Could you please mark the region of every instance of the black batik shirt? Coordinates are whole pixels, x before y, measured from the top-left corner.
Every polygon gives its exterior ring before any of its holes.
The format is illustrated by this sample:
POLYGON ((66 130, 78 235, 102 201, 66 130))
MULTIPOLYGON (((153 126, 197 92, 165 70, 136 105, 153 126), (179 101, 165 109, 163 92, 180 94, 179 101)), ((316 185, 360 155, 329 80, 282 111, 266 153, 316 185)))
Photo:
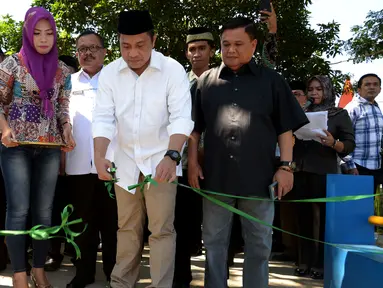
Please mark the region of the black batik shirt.
POLYGON ((288 85, 281 76, 271 69, 259 66, 253 61, 243 66, 236 74, 223 64, 206 72, 199 78, 193 108, 193 115, 195 123, 195 131, 199 133, 206 132, 204 146, 204 163, 205 189, 237 195, 249 195, 268 197, 268 187, 272 182, 275 171, 275 152, 278 135, 291 130, 295 130, 308 123, 307 118, 293 95, 288 85))

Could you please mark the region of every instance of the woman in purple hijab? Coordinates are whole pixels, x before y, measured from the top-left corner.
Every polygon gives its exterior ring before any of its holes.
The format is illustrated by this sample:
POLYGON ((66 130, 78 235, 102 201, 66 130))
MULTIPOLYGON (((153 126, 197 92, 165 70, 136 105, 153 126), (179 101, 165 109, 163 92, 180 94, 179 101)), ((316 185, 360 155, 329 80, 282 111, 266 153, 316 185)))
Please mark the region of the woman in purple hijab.
MULTIPOLYGON (((56 26, 52 14, 40 7, 33 7, 27 11, 23 29, 23 45, 21 51, 5 59, 0 65, 0 128, 2 132, 1 143, 1 164, 5 185, 7 205, 6 230, 26 230, 27 216, 31 212, 33 226, 38 225, 51 226, 52 205, 59 168, 61 151, 71 151, 75 145, 72 134, 68 105, 71 87, 70 72, 69 68, 59 61, 56 40, 56 26)), ((14 272, 13 283, 14 287, 28 287, 28 281, 26 271, 27 265, 25 257, 25 248, 26 236, 11 236, 6 239, 12 266, 14 272)), ((44 271, 44 266, 49 247, 49 241, 33 241, 33 268, 31 272, 31 276, 34 287, 45 288, 51 287, 44 271)))

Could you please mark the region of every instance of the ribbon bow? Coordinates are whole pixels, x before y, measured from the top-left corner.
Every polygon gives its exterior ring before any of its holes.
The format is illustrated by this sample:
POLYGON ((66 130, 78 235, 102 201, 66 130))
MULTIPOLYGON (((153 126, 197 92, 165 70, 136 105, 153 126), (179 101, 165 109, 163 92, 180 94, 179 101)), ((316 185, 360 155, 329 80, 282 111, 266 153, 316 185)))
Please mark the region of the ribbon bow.
POLYGON ((115 195, 111 192, 113 187, 115 183, 117 183, 119 179, 117 178, 116 177, 116 173, 117 169, 113 161, 112 163, 112 167, 109 172, 112 176, 112 180, 108 181, 104 183, 107 189, 108 193, 110 197, 110 198, 115 199, 115 195))
POLYGON ((150 174, 148 174, 143 180, 142 182, 132 185, 128 186, 128 190, 132 190, 138 188, 140 188, 140 191, 142 194, 144 198, 144 191, 145 185, 149 183, 155 185, 153 186, 158 186, 158 182, 151 178, 153 176, 150 174))
POLYGON ((39 240, 48 240, 54 238, 64 238, 69 243, 74 246, 76 253, 77 259, 81 257, 81 252, 77 244, 75 243, 74 238, 79 236, 86 230, 87 226, 85 224, 84 230, 78 233, 70 230, 69 226, 83 222, 82 218, 72 221, 68 222, 69 217, 73 212, 74 209, 72 205, 67 205, 64 209, 61 215, 62 220, 61 225, 52 227, 46 227, 42 225, 37 225, 31 228, 31 230, 14 231, 12 230, 0 230, 0 235, 9 236, 25 235, 29 235, 32 239, 39 240), (55 236, 60 230, 63 230, 65 234, 65 237, 59 236, 55 236))

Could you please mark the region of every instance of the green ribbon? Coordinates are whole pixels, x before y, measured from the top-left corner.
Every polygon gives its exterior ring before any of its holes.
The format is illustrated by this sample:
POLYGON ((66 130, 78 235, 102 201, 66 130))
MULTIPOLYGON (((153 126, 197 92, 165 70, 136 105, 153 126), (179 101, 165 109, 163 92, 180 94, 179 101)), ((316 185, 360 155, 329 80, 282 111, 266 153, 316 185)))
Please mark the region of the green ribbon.
POLYGON ((323 198, 302 199, 296 200, 276 200, 268 198, 260 197, 241 196, 222 193, 201 189, 191 187, 177 182, 171 182, 174 184, 187 188, 191 190, 195 189, 206 194, 209 194, 231 198, 248 200, 257 201, 263 201, 272 202, 276 201, 280 202, 303 203, 320 203, 341 202, 354 201, 361 200, 383 195, 383 193, 371 194, 360 195, 352 196, 339 196, 323 198))
POLYGON ((77 259, 81 258, 81 252, 77 244, 75 243, 74 238, 82 234, 86 230, 87 226, 86 224, 83 231, 78 233, 71 230, 69 226, 76 224, 83 223, 82 219, 79 219, 68 222, 69 217, 73 212, 74 209, 72 205, 66 206, 61 214, 61 218, 62 220, 60 226, 48 227, 41 225, 37 225, 31 228, 31 230, 23 230, 19 231, 7 230, 0 230, 0 235, 7 236, 29 235, 32 239, 39 240, 48 240, 54 238, 63 238, 75 248, 76 254, 77 259), (59 236, 54 236, 63 230, 65 234, 65 237, 59 236))
POLYGON ((115 176, 117 169, 116 167, 112 167, 111 169, 110 167, 110 174, 112 175, 113 179, 104 183, 107 189, 108 193, 110 197, 110 198, 115 199, 115 195, 112 193, 112 189, 115 183, 117 183, 119 179, 115 177, 115 176))
POLYGON ((135 189, 140 188, 140 192, 142 193, 143 199, 144 197, 144 191, 145 185, 149 183, 155 186, 158 186, 158 183, 153 179, 151 174, 150 174, 146 176, 145 177, 142 182, 132 185, 128 186, 128 191, 135 189))
MULTIPOLYGON (((217 205, 218 205, 251 221, 254 221, 261 224, 278 231, 303 239, 338 248, 351 250, 359 252, 365 252, 379 254, 383 254, 383 250, 376 250, 376 248, 356 248, 355 246, 342 244, 336 244, 322 241, 310 238, 293 233, 274 226, 261 220, 238 209, 207 194, 226 197, 249 200, 262 201, 275 201, 267 198, 255 197, 250 197, 231 195, 191 187, 174 181, 172 184, 178 185, 189 189, 195 192, 210 201, 217 205)), ((354 201, 374 197, 383 194, 382 192, 378 194, 370 195, 344 196, 312 199, 294 200, 282 201, 285 202, 319 202, 323 203, 330 202, 337 202, 354 201)), ((155 180, 151 178, 151 175, 147 175, 143 182, 133 185, 129 186, 128 189, 129 190, 139 187, 143 190, 144 186, 148 183, 152 183, 154 185, 159 185, 155 180)))
POLYGON ((336 244, 322 241, 310 238, 293 233, 274 226, 263 221, 240 210, 228 204, 206 194, 202 192, 195 188, 189 187, 189 188, 203 197, 216 204, 249 220, 254 221, 261 224, 271 228, 296 237, 310 241, 313 241, 322 244, 327 245, 338 248, 353 250, 360 252, 366 252, 378 254, 383 254, 383 250, 378 250, 366 248, 357 248, 351 245, 340 244, 336 244))

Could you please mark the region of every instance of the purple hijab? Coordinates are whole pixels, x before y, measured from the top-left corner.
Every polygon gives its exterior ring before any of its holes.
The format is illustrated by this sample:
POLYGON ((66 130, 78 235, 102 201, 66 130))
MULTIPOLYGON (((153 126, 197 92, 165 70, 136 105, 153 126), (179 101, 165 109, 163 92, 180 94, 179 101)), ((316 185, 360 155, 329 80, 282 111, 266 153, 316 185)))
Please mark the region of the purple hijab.
POLYGON ((51 119, 53 116, 53 108, 50 99, 50 94, 54 84, 54 81, 58 67, 58 51, 56 42, 57 38, 56 25, 53 17, 50 12, 41 7, 32 7, 27 11, 23 28, 23 34, 22 43, 23 45, 20 51, 24 64, 35 81, 39 89, 39 95, 42 101, 42 114, 51 119), (54 43, 50 52, 44 55, 37 52, 34 46, 33 40, 35 25, 42 19, 46 19, 50 24, 53 30, 54 38, 54 43))

